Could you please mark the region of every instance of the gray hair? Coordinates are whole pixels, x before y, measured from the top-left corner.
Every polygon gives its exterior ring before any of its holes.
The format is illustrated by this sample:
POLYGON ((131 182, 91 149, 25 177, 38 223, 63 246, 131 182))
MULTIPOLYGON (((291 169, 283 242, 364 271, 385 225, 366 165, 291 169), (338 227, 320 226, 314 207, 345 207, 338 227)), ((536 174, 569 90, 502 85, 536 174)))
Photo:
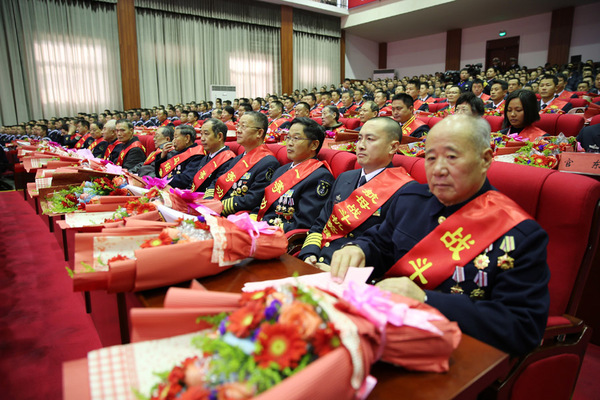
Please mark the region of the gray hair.
POLYGON ((432 130, 444 129, 447 124, 467 124, 471 129, 472 144, 477 152, 482 152, 490 148, 491 132, 491 128, 489 124, 485 119, 462 114, 456 114, 445 118, 433 127, 432 130))

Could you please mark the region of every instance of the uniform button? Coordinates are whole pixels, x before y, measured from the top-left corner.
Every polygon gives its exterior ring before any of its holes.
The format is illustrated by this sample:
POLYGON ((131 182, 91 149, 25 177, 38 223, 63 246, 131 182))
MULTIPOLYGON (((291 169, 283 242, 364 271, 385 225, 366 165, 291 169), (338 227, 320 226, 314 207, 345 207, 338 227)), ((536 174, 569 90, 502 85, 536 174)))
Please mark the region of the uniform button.
POLYGON ((442 216, 441 215, 438 219, 438 224, 442 224, 446 219, 446 217, 442 216))
POLYGON ((350 237, 354 237, 353 233, 349 233, 348 236, 350 237))
POLYGON ((324 257, 320 257, 319 260, 319 262, 323 262, 324 261, 324 257))
POLYGON ((330 243, 328 242, 323 246, 328 247, 330 246, 330 243))

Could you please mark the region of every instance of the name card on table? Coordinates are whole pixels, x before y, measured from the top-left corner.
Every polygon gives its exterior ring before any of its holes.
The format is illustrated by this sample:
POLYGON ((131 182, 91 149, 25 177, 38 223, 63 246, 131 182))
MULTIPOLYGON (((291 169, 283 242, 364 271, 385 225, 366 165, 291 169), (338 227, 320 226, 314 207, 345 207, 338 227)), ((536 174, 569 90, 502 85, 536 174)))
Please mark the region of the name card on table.
POLYGON ((559 166, 558 167, 559 171, 592 175, 600 175, 600 153, 565 152, 561 154, 559 166))

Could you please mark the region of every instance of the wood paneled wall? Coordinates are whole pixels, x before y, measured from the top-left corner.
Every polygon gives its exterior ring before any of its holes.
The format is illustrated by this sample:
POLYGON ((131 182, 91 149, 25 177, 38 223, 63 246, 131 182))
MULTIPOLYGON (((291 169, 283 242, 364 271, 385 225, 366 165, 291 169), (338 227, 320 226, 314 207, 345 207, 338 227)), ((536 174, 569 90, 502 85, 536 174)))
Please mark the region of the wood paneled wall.
POLYGON ((134 0, 118 0, 116 9, 117 13, 119 38, 120 56, 121 74, 123 97, 123 108, 126 110, 140 107, 140 87, 138 61, 137 40, 134 0))
POLYGON ((447 30, 446 47, 446 55, 445 70, 460 70, 461 51, 462 29, 447 30))
POLYGON ((573 25, 574 11, 574 7, 572 6, 552 11, 552 13, 548 51, 548 62, 552 64, 564 64, 568 62, 573 25))
POLYGON ((293 87, 293 8, 289 6, 281 5, 281 27, 280 31, 281 37, 281 71, 282 93, 292 93, 294 88, 293 87))

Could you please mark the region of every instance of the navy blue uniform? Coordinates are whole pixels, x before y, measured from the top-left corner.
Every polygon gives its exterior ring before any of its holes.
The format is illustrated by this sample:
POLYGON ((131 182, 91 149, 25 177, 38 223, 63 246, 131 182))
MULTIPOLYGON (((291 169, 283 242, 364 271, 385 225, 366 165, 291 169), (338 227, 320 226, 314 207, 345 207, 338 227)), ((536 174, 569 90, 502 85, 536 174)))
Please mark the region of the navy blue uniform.
MULTIPOLYGON (((547 233, 533 220, 525 220, 494 242, 492 250, 487 253, 490 263, 486 270, 488 277, 488 287, 482 287, 485 292, 483 298, 476 300, 470 297, 471 292, 479 286, 473 281, 478 271, 472 261, 464 266, 465 280, 459 284, 464 294, 451 294, 451 287, 457 284, 451 276, 434 290, 426 290, 427 303, 437 308, 449 319, 457 322, 463 332, 513 355, 525 354, 540 344, 547 321, 549 302, 548 282, 550 275, 546 260, 547 233), (499 248, 505 236, 514 236, 515 249, 508 254, 514 259, 514 269, 501 270, 497 265, 497 258, 505 253, 499 248)), ((430 191, 426 184, 415 184, 404 187, 384 222, 378 227, 371 229, 355 241, 365 252, 367 265, 376 266, 376 274, 382 275, 400 258, 438 226, 438 217, 449 217, 467 202, 445 208, 430 191)), ((486 180, 484 186, 473 198, 495 188, 486 180)))
MULTIPOLYGON (((199 154, 197 155, 192 155, 169 172, 167 176, 171 180, 169 185, 175 188, 186 189, 190 188, 196 173, 200 168, 200 163, 206 156, 199 154)), ((191 148, 198 147, 198 144, 194 143, 194 144, 181 151, 170 151, 165 158, 161 158, 162 152, 154 162, 155 172, 156 176, 159 177, 160 166, 171 158, 181 154, 191 148)))
MULTIPOLYGON (((272 225, 277 225, 282 227, 285 233, 295 229, 309 229, 319 214, 329 195, 330 190, 334 180, 333 176, 325 166, 321 166, 304 179, 299 182, 280 197, 277 201, 273 202, 262 218, 262 220, 267 222, 272 225), (277 214, 277 207, 282 215, 277 214), (282 224, 276 223, 278 218, 282 224)), ((272 181, 274 181, 288 171, 293 163, 289 163, 277 169, 273 175, 272 181)), ((252 213, 257 214, 259 210, 258 206, 252 213)))
MULTIPOLYGON (((201 186, 195 189, 196 192, 206 192, 209 187, 215 182, 217 178, 227 171, 232 168, 234 159, 230 159, 217 168, 214 172, 205 179, 201 186)), ((204 167, 212 159, 209 154, 200 161, 198 167, 198 171, 204 167)), ((215 157, 223 151, 230 150, 228 146, 224 146, 223 148, 213 155, 213 159, 215 157)))
MULTIPOLYGON (((332 213, 334 205, 347 199, 353 191, 357 188, 359 180, 361 176, 362 168, 342 173, 335 181, 328 199, 318 217, 310 229, 308 236, 299 255, 299 259, 304 259, 309 256, 313 255, 317 257, 317 261, 326 264, 330 264, 332 254, 343 245, 354 240, 370 228, 381 223, 388 212, 390 205, 394 203, 394 199, 398 196, 400 189, 384 204, 363 223, 352 231, 348 235, 327 243, 321 249, 321 239, 323 230, 328 220, 332 213)), ((391 163, 388 167, 392 167, 391 163)))
MULTIPOLYGON (((271 182, 274 172, 280 165, 274 155, 268 155, 261 159, 243 175, 238 179, 221 200, 223 204, 223 215, 235 214, 240 211, 251 211, 258 207, 264 195, 264 190, 271 182)), ((216 182, 216 178, 206 192, 204 198, 209 199, 214 197, 214 191, 216 182)), ((233 159, 229 165, 231 170, 242 158, 245 154, 243 153, 233 159)), ((230 170, 226 170, 223 174, 225 175, 230 170)))

